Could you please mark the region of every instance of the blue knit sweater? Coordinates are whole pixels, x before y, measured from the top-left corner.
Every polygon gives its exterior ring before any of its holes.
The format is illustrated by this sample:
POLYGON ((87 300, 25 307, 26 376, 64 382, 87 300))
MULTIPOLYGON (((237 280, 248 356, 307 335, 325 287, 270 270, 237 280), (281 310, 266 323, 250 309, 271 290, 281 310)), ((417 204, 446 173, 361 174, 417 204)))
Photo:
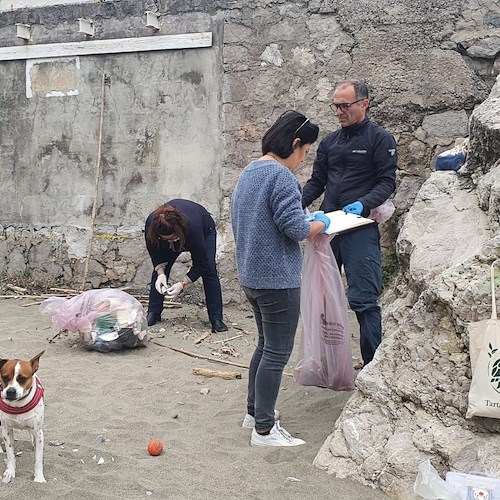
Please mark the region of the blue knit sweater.
POLYGON ((310 223, 305 220, 301 204, 302 191, 299 183, 290 170, 275 161, 257 160, 246 166, 239 179, 232 197, 232 224, 236 247, 237 264, 240 284, 249 288, 260 289, 274 289, 299 288, 301 283, 302 253, 298 242, 305 239, 310 229, 310 223))

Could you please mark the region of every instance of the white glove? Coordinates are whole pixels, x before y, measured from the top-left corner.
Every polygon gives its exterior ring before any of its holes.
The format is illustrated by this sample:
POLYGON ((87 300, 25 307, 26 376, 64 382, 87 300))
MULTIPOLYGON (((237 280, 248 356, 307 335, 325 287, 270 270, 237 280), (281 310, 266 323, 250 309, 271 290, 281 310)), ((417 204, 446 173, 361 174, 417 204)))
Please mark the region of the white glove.
POLYGON ((167 292, 165 293, 168 298, 172 300, 178 297, 183 290, 183 286, 181 282, 177 282, 165 291, 167 292))
POLYGON ((155 283, 155 287, 158 292, 159 293, 164 295, 168 290, 167 282, 167 278, 165 274, 159 274, 155 283))

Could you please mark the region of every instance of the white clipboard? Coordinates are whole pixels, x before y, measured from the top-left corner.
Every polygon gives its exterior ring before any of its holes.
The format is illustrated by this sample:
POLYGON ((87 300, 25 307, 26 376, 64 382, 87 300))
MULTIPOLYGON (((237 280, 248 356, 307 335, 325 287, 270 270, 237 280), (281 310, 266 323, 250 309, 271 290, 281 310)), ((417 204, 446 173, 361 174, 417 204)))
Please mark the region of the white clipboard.
POLYGON ((374 224, 374 220, 363 217, 362 216, 344 212, 341 209, 336 211, 330 212, 325 214, 330 220, 330 224, 328 228, 325 232, 327 234, 341 234, 367 225, 374 224))

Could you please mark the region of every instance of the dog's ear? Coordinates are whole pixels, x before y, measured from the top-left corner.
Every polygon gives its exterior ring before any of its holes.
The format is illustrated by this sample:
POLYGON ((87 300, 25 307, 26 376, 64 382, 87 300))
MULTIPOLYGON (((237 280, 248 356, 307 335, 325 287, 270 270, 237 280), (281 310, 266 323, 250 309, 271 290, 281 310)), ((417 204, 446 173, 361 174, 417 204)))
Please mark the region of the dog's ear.
POLYGON ((0 358, 0 370, 2 369, 4 365, 8 360, 9 359, 6 359, 0 358))
POLYGON ((31 363, 33 373, 34 373, 38 370, 39 366, 39 358, 43 355, 45 351, 43 351, 37 355, 30 360, 30 365, 31 363))

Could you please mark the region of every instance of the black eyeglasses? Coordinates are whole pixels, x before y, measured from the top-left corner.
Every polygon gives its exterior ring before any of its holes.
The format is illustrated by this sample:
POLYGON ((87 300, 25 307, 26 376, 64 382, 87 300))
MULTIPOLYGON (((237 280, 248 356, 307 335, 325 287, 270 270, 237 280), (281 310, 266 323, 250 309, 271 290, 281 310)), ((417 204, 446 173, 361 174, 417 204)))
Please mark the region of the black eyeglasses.
POLYGON ((330 104, 330 108, 334 113, 339 109, 343 112, 347 112, 350 106, 354 104, 364 100, 364 98, 355 101, 351 103, 339 103, 341 104, 334 103, 330 104))

